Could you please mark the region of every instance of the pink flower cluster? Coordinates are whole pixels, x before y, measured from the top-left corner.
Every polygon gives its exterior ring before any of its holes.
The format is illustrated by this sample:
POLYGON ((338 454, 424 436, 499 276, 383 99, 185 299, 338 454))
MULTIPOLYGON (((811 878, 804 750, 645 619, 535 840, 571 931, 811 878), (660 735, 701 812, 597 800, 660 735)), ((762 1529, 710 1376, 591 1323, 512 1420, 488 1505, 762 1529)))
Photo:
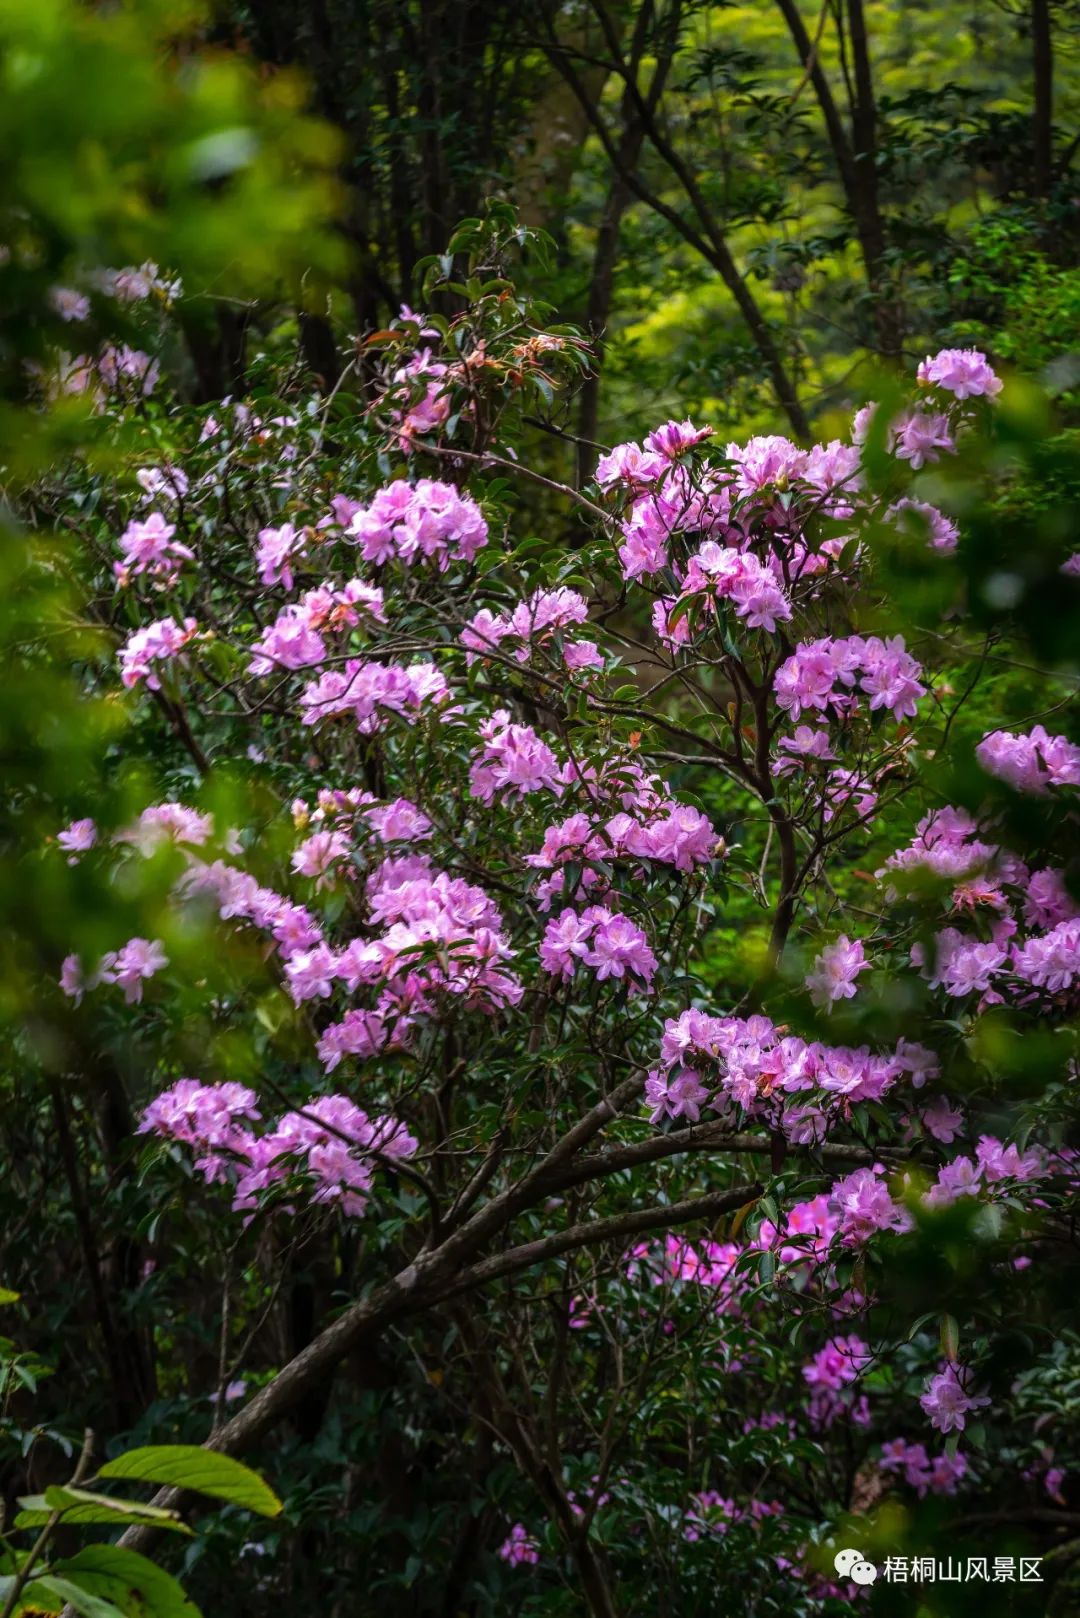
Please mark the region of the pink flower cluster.
POLYGON ((939 387, 961 401, 980 396, 994 397, 1000 392, 1003 385, 990 366, 982 352, 973 349, 944 349, 920 363, 917 372, 917 378, 920 384, 939 387))
POLYGON ((905 1232, 911 1228, 912 1221, 906 1210, 893 1199, 884 1178, 884 1171, 880 1164, 870 1168, 860 1168, 833 1184, 829 1196, 829 1210, 836 1222, 835 1232, 845 1246, 860 1245, 879 1231, 905 1232))
POLYGON ((902 636, 885 640, 855 636, 844 639, 825 638, 800 644, 776 672, 774 687, 777 704, 796 721, 805 710, 847 715, 857 708, 856 689, 870 698, 869 709, 890 711, 896 720, 915 717, 917 701, 927 692, 920 680, 921 667, 906 650, 902 636))
POLYGON ((479 609, 461 633, 461 642, 467 651, 467 663, 501 649, 506 642, 505 650, 520 664, 528 662, 534 648, 549 645, 557 634, 561 639, 561 658, 566 667, 573 672, 603 668, 603 658, 595 642, 564 632, 588 619, 588 605, 583 596, 568 587, 559 587, 553 590, 539 589, 509 611, 497 614, 486 608, 479 609))
POLYGON ((138 1130, 193 1147, 199 1153, 194 1166, 210 1184, 225 1179, 233 1185, 233 1211, 255 1212, 261 1192, 298 1174, 307 1178, 312 1204, 337 1204, 348 1217, 359 1217, 366 1209, 375 1163, 381 1160, 406 1160, 416 1152, 417 1142, 399 1122, 383 1115, 372 1118, 343 1095, 320 1096, 300 1111, 286 1112, 272 1129, 258 1136, 242 1122, 261 1118, 255 1094, 239 1084, 203 1085, 185 1078, 156 1098, 145 1111, 138 1130))
MULTIPOLYGON (((857 413, 851 445, 837 440, 804 449, 782 436, 768 435, 726 445, 724 470, 687 464, 687 454, 710 435, 688 423, 667 423, 641 444, 626 442, 601 458, 596 474, 600 488, 622 496, 620 563, 626 580, 637 581, 673 569, 683 597, 708 593, 714 599, 726 597, 749 626, 772 632, 792 615, 791 588, 828 570, 850 547, 848 534, 831 537, 812 550, 807 539, 807 521, 816 511, 841 520, 878 513, 907 528, 917 525, 937 552, 956 548, 957 527, 935 507, 904 497, 882 513, 861 482, 861 452, 876 407, 871 405, 857 413), (684 570, 672 541, 682 533, 704 539, 684 570)), ((919 382, 952 396, 933 409, 908 408, 887 425, 886 448, 915 471, 955 449, 955 432, 964 420, 963 404, 977 395, 995 396, 1001 385, 981 353, 973 350, 944 350, 919 367, 919 382)), ((654 604, 654 623, 659 637, 673 648, 692 638, 685 616, 671 624, 676 596, 654 604)))
POLYGON ((847 1336, 834 1336, 802 1369, 802 1374, 811 1391, 808 1413, 811 1425, 818 1429, 829 1427, 841 1416, 859 1425, 868 1425, 869 1413, 865 1398, 853 1403, 849 1390, 872 1362, 873 1356, 868 1344, 855 1334, 847 1336))
POLYGON ((1049 735, 1041 725, 1035 725, 1028 734, 1018 734, 1000 730, 990 733, 976 747, 976 757, 985 770, 1021 792, 1044 794, 1052 786, 1080 786, 1080 748, 1063 737, 1049 735))
POLYGON ((989 865, 998 853, 996 846, 981 840, 978 824, 966 811, 950 807, 929 811, 918 823, 912 842, 905 848, 891 855, 877 874, 880 880, 890 872, 923 871, 950 881, 963 882, 989 865))
POLYGON ((958 1451, 951 1455, 942 1452, 931 1460, 922 1443, 911 1444, 901 1437, 883 1444, 879 1465, 882 1472, 902 1474, 905 1481, 922 1499, 927 1493, 953 1495, 961 1481, 968 1475, 969 1467, 965 1456, 958 1451))
POLYGON ((668 1233, 662 1244, 638 1243, 627 1254, 627 1274, 632 1280, 642 1276, 655 1286, 690 1285, 719 1293, 717 1312, 733 1305, 738 1291, 752 1289, 753 1279, 751 1272, 740 1273, 735 1269, 743 1250, 737 1243, 719 1243, 706 1238, 695 1245, 684 1237, 668 1233))
POLYGON ((955 448, 948 414, 912 410, 903 413, 892 426, 893 446, 897 459, 908 461, 913 471, 938 461, 941 452, 952 452, 955 448))
POLYGON ((400 842, 410 843, 428 840, 434 831, 430 818, 409 799, 398 798, 384 805, 378 805, 365 811, 363 818, 382 843, 387 845, 400 842))
POLYGON ((175 660, 200 632, 195 618, 187 617, 181 625, 172 618, 164 618, 153 622, 133 632, 120 650, 119 659, 122 684, 129 689, 144 681, 150 691, 160 690, 158 666, 175 660))
POLYGON ((144 521, 132 520, 118 541, 124 558, 113 566, 118 585, 128 585, 132 578, 148 574, 155 584, 162 588, 171 588, 175 583, 184 562, 194 560, 194 553, 190 547, 175 539, 176 525, 168 523, 160 513, 154 511, 144 521))
POLYGON ((169 964, 161 941, 136 937, 129 940, 119 951, 106 952, 89 978, 84 976, 81 963, 77 955, 68 955, 62 964, 60 987, 65 994, 79 1005, 84 994, 103 984, 119 986, 124 992, 126 1003, 131 1004, 142 1002, 144 983, 169 964))
MULTIPOLYGON (((199 846, 207 842, 213 834, 213 818, 179 804, 170 802, 148 807, 142 811, 135 823, 114 833, 113 844, 133 846, 144 856, 152 855, 165 841, 199 846)), ((57 834, 57 844, 70 856, 68 864, 78 863, 78 856, 90 850, 98 844, 98 828, 91 818, 75 820, 57 834)))
MULTIPOLYGON (((710 861, 720 848, 714 826, 701 811, 648 788, 633 795, 641 805, 637 813, 621 811, 601 822, 581 811, 546 829, 540 851, 525 857, 526 864, 538 870, 554 872, 537 887, 541 909, 549 910, 553 897, 564 892, 565 882, 562 867, 572 862, 584 866, 580 880, 586 889, 597 889, 601 884, 601 874, 592 867, 620 860, 666 864, 685 874, 710 861)), ((574 781, 574 766, 567 766, 562 779, 574 781)))
POLYGON ((342 670, 330 670, 305 687, 300 699, 303 723, 317 726, 327 719, 351 713, 361 734, 370 735, 383 728, 389 715, 395 715, 413 724, 427 705, 448 715, 450 690, 444 674, 433 663, 420 661, 408 666, 349 658, 342 670))
POLYGON ((596 904, 579 913, 568 907, 548 922, 540 948, 540 962, 545 971, 555 976, 573 978, 579 962, 593 970, 598 980, 626 980, 631 992, 650 987, 658 964, 644 932, 626 916, 596 904))
POLYGON ((559 764, 552 750, 530 726, 513 724, 508 710, 500 709, 480 725, 479 732, 483 745, 472 761, 470 772, 470 794, 484 804, 489 806, 498 798, 502 801, 513 801, 533 792, 545 789, 559 796, 564 788, 559 764))
POLYGON ((379 564, 396 559, 408 565, 433 559, 443 571, 454 561, 471 562, 488 541, 488 526, 477 503, 451 484, 421 478, 414 484, 398 480, 379 490, 369 505, 358 508, 347 527, 347 538, 357 545, 364 560, 379 564))
POLYGON ((790 621, 792 608, 787 596, 771 569, 751 553, 708 540, 691 556, 682 582, 679 600, 706 597, 711 604, 729 600, 737 616, 751 628, 759 628, 775 634, 778 622, 790 621))
POLYGON ((91 306, 89 298, 75 289, 58 285, 50 288, 47 295, 49 306, 63 321, 80 323, 88 318, 91 306))
POLYGON ((664 1116, 693 1116, 692 1108, 699 1107, 709 1093, 701 1083, 703 1073, 712 1074, 715 1086, 710 1104, 718 1112, 733 1104, 756 1117, 775 1110, 783 1129, 794 1142, 820 1139, 826 1123, 824 1108, 880 1099, 918 1059, 902 1043, 892 1055, 874 1054, 868 1049, 829 1046, 784 1034, 767 1016, 717 1017, 692 1008, 665 1023, 661 1046, 661 1068, 649 1075, 646 1094, 655 1121, 664 1116), (780 1106, 785 1097, 815 1091, 811 1105, 780 1106))
POLYGON ((753 1499, 746 1508, 740 1507, 732 1497, 725 1497, 715 1490, 703 1490, 691 1496, 692 1504, 685 1513, 683 1537, 688 1543, 694 1543, 705 1537, 722 1538, 734 1523, 747 1522, 757 1525, 767 1518, 784 1516, 786 1510, 780 1501, 767 1502, 753 1499))
POLYGON ((700 429, 688 420, 681 423, 671 421, 649 434, 643 447, 633 442, 624 442, 599 459, 595 478, 601 488, 608 488, 618 482, 637 484, 650 484, 662 477, 674 462, 712 435, 713 429, 707 426, 700 429))
MULTIPOLYGON (((1022 860, 985 839, 977 822, 965 811, 947 807, 924 816, 910 845, 890 856, 877 876, 891 879, 887 897, 896 898, 898 873, 910 877, 926 872, 950 882, 952 911, 986 915, 990 920, 977 935, 947 925, 935 935, 931 953, 919 942, 912 949, 912 959, 931 985, 958 999, 978 993, 981 1005, 999 1003, 1009 991, 1023 1003, 1034 988, 1054 995, 1070 990, 1080 977, 1080 907, 1068 892, 1062 872, 1050 866, 1031 872, 1022 860), (1023 939, 1017 937, 1021 925, 1036 930, 1023 939)), ((1058 768, 1065 769, 1065 761, 1058 757, 1058 768)))
POLYGON ((169 304, 182 295, 182 282, 177 278, 172 278, 160 271, 159 265, 147 260, 140 267, 126 266, 120 269, 104 269, 97 272, 93 278, 95 284, 101 292, 121 303, 129 304, 145 301, 154 296, 169 304))
POLYGON ((346 834, 339 830, 321 830, 313 833, 300 844, 294 852, 291 861, 292 869, 298 874, 315 880, 317 888, 333 885, 341 873, 341 868, 351 855, 351 844, 346 834))
POLYGON ((511 1566, 533 1565, 539 1561, 539 1544, 520 1522, 513 1525, 506 1539, 499 1548, 498 1556, 511 1566))
POLYGON ((167 842, 195 847, 205 845, 214 835, 213 817, 176 802, 166 802, 145 808, 134 823, 117 833, 115 841, 133 846, 144 856, 149 856, 167 842))
POLYGON ((187 475, 180 469, 167 464, 161 467, 145 467, 138 469, 135 475, 136 481, 143 491, 142 498, 144 503, 158 498, 165 503, 176 503, 188 493, 189 481, 187 475))
POLYGON ((948 1206, 960 1197, 991 1196, 996 1187, 1006 1194, 1020 1185, 1029 1185, 1045 1177, 1054 1166, 1042 1150, 1035 1148, 1023 1154, 1015 1144, 1004 1145, 997 1137, 983 1135, 977 1144, 974 1157, 958 1156, 940 1168, 936 1182, 925 1194, 924 1201, 928 1207, 948 1206))
POLYGON ((386 1022, 433 1012, 436 998, 452 995, 468 1008, 490 1009, 518 1002, 523 989, 504 964, 514 956, 501 932, 498 910, 483 891, 447 874, 433 872, 428 861, 416 855, 386 860, 369 876, 366 889, 372 923, 387 923, 384 933, 369 939, 357 938, 335 953, 300 907, 292 906, 245 878, 252 888, 241 898, 227 867, 218 874, 206 868, 211 889, 221 883, 227 893, 229 914, 244 915, 279 932, 282 920, 289 924, 283 949, 287 986, 296 1003, 329 997, 339 982, 352 994, 363 984, 385 989, 378 1011, 386 1022))
POLYGON ((805 1381, 813 1388, 819 1387, 837 1391, 847 1384, 857 1381, 861 1374, 872 1361, 873 1355, 865 1341, 855 1335, 833 1337, 803 1368, 802 1373, 805 1381))
POLYGON ((382 590, 355 578, 339 589, 323 586, 308 592, 298 601, 283 608, 274 622, 251 648, 253 656, 248 672, 257 675, 270 675, 283 669, 294 670, 319 665, 329 656, 324 635, 354 629, 364 617, 369 623, 384 623, 385 617, 382 590))
POLYGON ((160 378, 160 366, 157 360, 140 350, 133 349, 129 344, 109 344, 103 348, 97 360, 97 371, 109 391, 127 391, 147 398, 155 389, 160 378))

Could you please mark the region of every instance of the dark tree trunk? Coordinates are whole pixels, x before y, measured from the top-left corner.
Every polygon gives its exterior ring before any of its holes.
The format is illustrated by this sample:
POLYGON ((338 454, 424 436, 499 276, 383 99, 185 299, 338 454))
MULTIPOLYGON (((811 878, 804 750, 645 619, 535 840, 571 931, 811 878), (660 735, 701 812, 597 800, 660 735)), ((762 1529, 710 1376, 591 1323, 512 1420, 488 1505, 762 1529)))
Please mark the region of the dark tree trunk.
MULTIPOLYGON (((890 280, 887 256, 887 235, 881 208, 877 166, 877 110, 862 0, 847 0, 848 33, 854 68, 854 85, 849 87, 852 126, 850 136, 820 62, 817 42, 811 42, 796 0, 776 0, 797 53, 818 99, 845 200, 862 257, 867 287, 872 299, 876 350, 893 360, 901 354, 904 325, 903 312, 890 280)), ((842 27, 842 12, 837 15, 838 27, 842 27)))
POLYGON ((322 392, 332 391, 340 376, 342 367, 336 339, 328 321, 317 315, 300 312, 300 332, 301 346, 305 361, 317 380, 322 392))
POLYGON ((612 180, 597 236, 590 285, 586 324, 593 352, 593 361, 580 393, 578 405, 577 487, 581 488, 591 478, 596 462, 595 444, 598 428, 602 362, 611 307, 622 217, 633 196, 629 187, 617 173, 612 180))

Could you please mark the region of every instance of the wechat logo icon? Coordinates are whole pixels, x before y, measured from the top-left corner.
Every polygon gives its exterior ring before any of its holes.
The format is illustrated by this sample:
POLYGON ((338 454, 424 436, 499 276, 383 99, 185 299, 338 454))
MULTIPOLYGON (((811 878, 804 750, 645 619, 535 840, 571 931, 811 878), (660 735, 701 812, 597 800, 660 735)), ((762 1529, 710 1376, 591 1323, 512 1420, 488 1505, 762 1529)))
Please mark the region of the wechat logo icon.
POLYGON ((834 1567, 840 1576, 863 1586, 871 1585, 876 1579, 878 1571, 876 1566, 864 1558, 863 1554, 860 1550, 849 1548, 838 1552, 834 1558, 834 1567))

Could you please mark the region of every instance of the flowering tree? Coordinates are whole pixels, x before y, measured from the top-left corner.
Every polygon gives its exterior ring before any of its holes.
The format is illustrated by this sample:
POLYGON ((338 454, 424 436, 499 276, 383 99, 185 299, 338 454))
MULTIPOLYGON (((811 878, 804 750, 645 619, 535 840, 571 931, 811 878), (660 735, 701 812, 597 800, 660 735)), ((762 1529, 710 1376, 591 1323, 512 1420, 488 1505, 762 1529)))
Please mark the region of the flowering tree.
MULTIPOLYGON (((718 1558, 741 1569, 748 1611, 822 1611, 859 1593, 833 1570, 830 1535, 851 1511, 884 1554, 919 1523, 918 1502, 1014 1482, 1019 1516, 1063 1515, 1070 1442, 1038 1424, 1079 1363, 1072 1338, 1017 1347, 1008 1323, 1037 1268, 1070 1247, 1076 1173, 1070 1092, 1080 916, 1067 863, 1080 761, 1066 724, 1001 724, 1025 688, 1003 686, 978 601, 964 601, 965 517, 988 447, 1013 419, 983 355, 946 349, 857 415, 850 435, 806 448, 778 436, 718 447, 708 427, 673 421, 604 455, 587 494, 561 485, 522 453, 524 423, 588 364, 576 334, 551 328, 505 276, 515 226, 467 224, 428 281, 434 315, 409 311, 362 345, 367 391, 313 397, 301 373, 265 358, 248 395, 198 412, 167 397, 151 351, 88 354, 55 385, 92 391, 117 455, 107 473, 76 464, 31 491, 25 506, 63 534, 40 560, 77 578, 91 640, 82 647, 85 687, 128 721, 102 758, 106 812, 72 797, 54 826, 51 875, 88 898, 57 963, 63 1025, 114 1086, 118 1051, 140 1053, 122 1087, 139 1150, 140 1247, 165 1308, 194 1261, 222 1296, 210 1446, 247 1452, 320 1396, 351 1354, 401 1341, 516 1470, 478 1534, 539 1611, 619 1612, 617 1586, 708 1601, 718 1558), (298 1255, 330 1264, 324 1313, 294 1353, 276 1354, 262 1328, 298 1255), (1020 1035, 1045 1065, 1020 1097, 1009 1092, 1020 1035), (891 591, 898 568, 926 582, 915 619, 891 591), (563 509, 568 539, 554 544, 517 528, 563 509), (557 1569, 572 1569, 575 1605, 559 1607, 557 1569)), ((93 286, 65 294, 78 323, 93 286)))

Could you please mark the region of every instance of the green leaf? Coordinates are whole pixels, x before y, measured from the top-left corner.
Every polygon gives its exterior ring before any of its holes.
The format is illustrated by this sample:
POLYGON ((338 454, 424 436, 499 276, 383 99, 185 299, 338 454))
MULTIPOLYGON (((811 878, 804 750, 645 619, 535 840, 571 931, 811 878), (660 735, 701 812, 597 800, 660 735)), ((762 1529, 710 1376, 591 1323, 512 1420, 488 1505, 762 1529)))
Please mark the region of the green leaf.
POLYGON ((73 1579, 85 1590, 113 1603, 128 1618, 192 1618, 200 1618, 199 1610, 190 1600, 175 1577, 139 1553, 115 1545, 91 1545, 82 1549, 73 1556, 55 1565, 53 1572, 73 1579))
POLYGON ((941 1317, 940 1328, 940 1337, 942 1352, 949 1361, 956 1361, 959 1349, 959 1327, 955 1317, 947 1313, 941 1317))
POLYGON ((69 1605, 86 1618, 125 1618, 122 1610, 109 1601, 98 1596, 83 1588, 80 1584, 49 1574, 33 1581, 24 1592, 24 1605, 42 1607, 49 1611, 60 1612, 65 1605, 69 1605), (46 1606, 42 1597, 47 1597, 50 1605, 46 1606))
POLYGON ((100 1493, 70 1486, 52 1486, 42 1495, 24 1497, 18 1502, 22 1508, 15 1520, 15 1528, 37 1528, 43 1526, 56 1511, 62 1513, 64 1524, 106 1524, 113 1527, 124 1524, 150 1524, 190 1535, 192 1531, 180 1519, 176 1512, 147 1504, 119 1499, 100 1493))
POLYGON ((236 1460, 195 1445, 143 1446, 107 1462, 99 1471, 102 1478, 134 1480, 189 1489, 242 1507, 267 1517, 276 1517, 283 1509, 282 1503, 259 1475, 236 1460))

